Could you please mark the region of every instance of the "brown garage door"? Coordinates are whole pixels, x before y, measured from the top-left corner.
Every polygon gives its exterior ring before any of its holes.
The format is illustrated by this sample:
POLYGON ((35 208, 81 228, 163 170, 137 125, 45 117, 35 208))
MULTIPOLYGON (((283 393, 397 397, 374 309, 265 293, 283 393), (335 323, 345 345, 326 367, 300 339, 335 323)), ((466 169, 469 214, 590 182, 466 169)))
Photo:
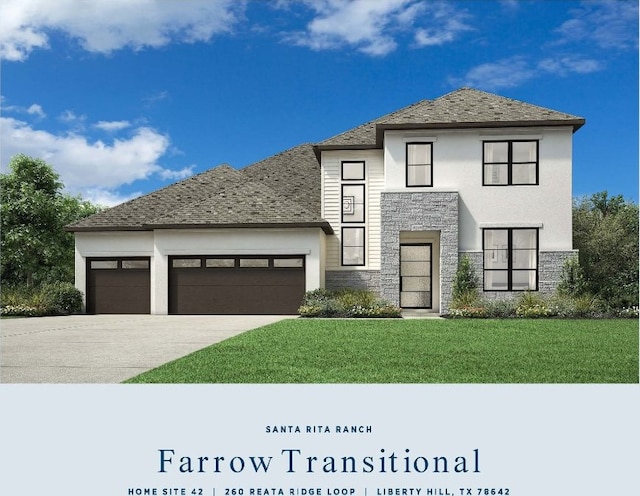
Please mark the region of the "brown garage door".
POLYGON ((305 256, 175 256, 169 258, 169 314, 296 314, 305 290, 305 256))
POLYGON ((150 314, 150 258, 91 258, 87 260, 87 313, 100 314, 150 314))

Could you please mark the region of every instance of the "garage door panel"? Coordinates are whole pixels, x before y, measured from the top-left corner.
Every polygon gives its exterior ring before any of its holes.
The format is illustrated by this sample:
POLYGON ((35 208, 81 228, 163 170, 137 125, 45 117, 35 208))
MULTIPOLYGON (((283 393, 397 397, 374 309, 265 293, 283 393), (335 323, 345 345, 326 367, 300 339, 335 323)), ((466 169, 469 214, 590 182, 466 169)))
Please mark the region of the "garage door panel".
MULTIPOLYGON (((149 296, 141 296, 139 292, 131 291, 122 291, 120 287, 112 287, 106 288, 100 287, 93 290, 95 302, 94 307, 90 313, 105 314, 149 314, 150 300, 149 296)), ((149 287, 139 287, 141 291, 149 292, 149 287)))
MULTIPOLYGON (((304 267, 286 268, 274 268, 272 259, 269 267, 257 268, 241 267, 239 263, 232 268, 207 267, 203 262, 199 267, 183 268, 175 268, 170 263, 169 312, 179 314, 295 314, 302 300, 305 288, 305 278, 304 267)), ((273 257, 263 257, 269 259, 273 257)))
MULTIPOLYGON (((114 258, 107 260, 88 259, 87 264, 87 312, 99 314, 150 314, 150 269, 139 269, 121 268, 131 266, 131 259, 114 258)), ((146 262, 142 265, 149 267, 149 258, 133 259, 134 262, 146 262)))
POLYGON ((264 286, 296 284, 304 283, 304 271, 300 269, 291 269, 293 270, 281 269, 274 270, 264 269, 256 270, 244 269, 216 270, 206 269, 202 270, 194 269, 173 269, 173 282, 179 286, 188 286, 192 285, 199 286, 233 286, 237 285, 254 286, 264 286))

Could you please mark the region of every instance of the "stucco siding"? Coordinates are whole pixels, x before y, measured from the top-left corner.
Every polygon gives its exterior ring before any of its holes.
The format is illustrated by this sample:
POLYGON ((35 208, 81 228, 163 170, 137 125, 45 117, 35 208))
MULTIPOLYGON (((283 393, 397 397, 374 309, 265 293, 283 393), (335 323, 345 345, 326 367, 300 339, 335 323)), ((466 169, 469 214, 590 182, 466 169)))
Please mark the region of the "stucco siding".
POLYGON ((525 225, 540 227, 540 250, 572 250, 572 224, 571 215, 572 193, 571 185, 572 143, 572 127, 567 127, 553 128, 518 128, 461 130, 385 131, 385 169, 386 191, 457 191, 460 197, 459 214, 460 250, 478 250, 482 248, 481 228, 499 225, 515 227, 525 225), (539 139, 539 185, 513 186, 483 186, 482 167, 482 141, 487 140, 506 140, 539 139), (410 141, 427 141, 433 143, 433 188, 405 188, 405 165, 406 143, 410 141))

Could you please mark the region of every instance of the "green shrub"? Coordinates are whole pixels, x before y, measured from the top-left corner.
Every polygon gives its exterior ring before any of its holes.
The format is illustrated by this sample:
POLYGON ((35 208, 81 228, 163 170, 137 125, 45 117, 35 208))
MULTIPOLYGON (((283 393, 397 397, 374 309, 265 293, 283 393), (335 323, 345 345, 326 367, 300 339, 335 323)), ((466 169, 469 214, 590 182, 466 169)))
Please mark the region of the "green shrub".
POLYGON ((298 312, 301 317, 350 318, 396 318, 401 316, 400 309, 379 298, 372 291, 346 289, 334 291, 318 289, 306 293, 298 312))
POLYGON ((483 304, 485 309, 485 313, 487 318, 511 318, 516 317, 516 301, 509 299, 504 300, 486 300, 483 304))
POLYGON ((538 294, 526 290, 520 297, 517 302, 516 311, 516 316, 526 318, 539 318, 552 316, 553 312, 548 307, 543 298, 538 294))
POLYGON ((3 287, 0 298, 0 315, 7 316, 22 316, 29 317, 51 315, 66 315, 80 311, 82 304, 82 293, 71 284, 64 282, 56 282, 34 287, 21 286, 15 287, 3 287))
POLYGON ((5 316, 28 317, 35 317, 40 315, 38 311, 35 307, 31 307, 26 305, 8 305, 0 307, 0 315, 5 316))
POLYGON ((455 309, 461 309, 476 306, 479 298, 478 293, 478 277, 469 256, 464 253, 460 258, 458 264, 453 285, 452 294, 452 300, 451 307, 455 309))
POLYGON ((487 314, 486 310, 484 306, 480 305, 481 306, 467 306, 458 308, 454 308, 450 309, 448 316, 452 318, 487 318, 487 314))
POLYGON ((579 296, 585 294, 587 291, 587 282, 584 275, 584 271, 580 265, 578 257, 571 257, 564 261, 561 275, 561 279, 558 285, 557 290, 558 294, 570 296, 579 296))
POLYGON ((620 318, 631 318, 638 319, 640 316, 640 309, 637 305, 632 307, 622 308, 616 310, 615 315, 620 318))
POLYGON ((73 284, 66 282, 57 282, 55 283, 47 283, 41 287, 41 292, 51 314, 60 315, 65 315, 79 312, 82 307, 82 292, 76 288, 73 284))

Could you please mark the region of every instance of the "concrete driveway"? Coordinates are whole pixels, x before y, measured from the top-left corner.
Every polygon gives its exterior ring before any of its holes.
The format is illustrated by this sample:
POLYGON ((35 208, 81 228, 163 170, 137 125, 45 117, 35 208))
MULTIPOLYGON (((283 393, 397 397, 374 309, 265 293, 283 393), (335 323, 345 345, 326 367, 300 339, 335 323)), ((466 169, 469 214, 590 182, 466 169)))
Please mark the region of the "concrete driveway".
POLYGON ((251 329, 292 317, 282 316, 165 316, 143 315, 78 315, 74 316, 19 319, 3 319, 0 323, 1 330, 0 353, 0 383, 117 383, 172 360, 251 329))

